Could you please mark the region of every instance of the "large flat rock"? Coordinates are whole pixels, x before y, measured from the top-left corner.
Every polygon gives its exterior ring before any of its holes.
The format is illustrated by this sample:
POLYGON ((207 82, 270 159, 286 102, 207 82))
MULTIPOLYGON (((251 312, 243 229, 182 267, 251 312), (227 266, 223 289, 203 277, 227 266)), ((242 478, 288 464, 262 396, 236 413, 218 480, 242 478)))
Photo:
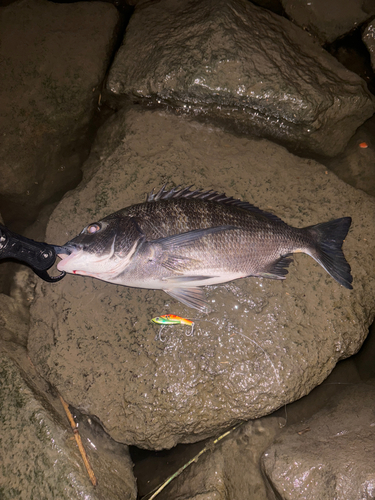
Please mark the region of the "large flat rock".
POLYGON ((122 47, 118 51, 108 77, 107 87, 118 99, 125 98, 150 105, 167 107, 178 113, 187 113, 198 118, 224 124, 229 129, 269 138, 304 154, 308 151, 333 157, 340 152, 358 127, 374 113, 374 100, 362 79, 346 69, 330 55, 307 33, 285 18, 242 0, 195 1, 177 0, 162 0, 157 2, 147 2, 137 6, 127 28, 122 47))
POLYGON ((114 44, 119 15, 113 6, 103 2, 62 4, 41 0, 20 0, 0 9, 0 71, 1 77, 0 98, 1 176, 0 193, 7 210, 9 202, 21 204, 33 212, 37 205, 68 189, 79 176, 81 163, 87 155, 91 123, 98 100, 100 89, 114 44))
POLYGON ((362 37, 363 42, 365 43, 367 47, 370 54, 372 67, 374 70, 375 66, 375 23, 373 19, 368 25, 365 30, 362 37))
POLYGON ((375 6, 374 2, 368 2, 361 0, 331 0, 328 2, 325 0, 311 0, 307 2, 303 0, 282 0, 282 5, 290 19, 302 28, 307 30, 319 39, 322 44, 327 43, 331 43, 340 37, 348 33, 372 17, 375 13, 375 6))
POLYGON ((361 346, 375 313, 374 299, 375 281, 374 199, 344 183, 318 163, 293 156, 283 148, 267 141, 235 137, 220 130, 168 114, 122 110, 110 119, 100 132, 85 169, 84 180, 79 187, 65 196, 51 216, 46 241, 62 245, 88 224, 125 206, 144 201, 145 193, 166 182, 214 189, 248 201, 279 216, 292 225, 301 227, 343 216, 352 216, 353 224, 344 244, 344 252, 352 268, 354 290, 344 289, 307 255, 296 254, 285 281, 250 278, 206 289, 206 296, 214 310, 207 317, 176 302, 161 291, 142 290, 113 285, 90 278, 69 275, 57 284, 38 283, 36 299, 32 306, 28 348, 33 362, 43 376, 73 405, 85 413, 97 416, 113 439, 129 444, 156 449, 170 447, 179 442, 193 442, 214 434, 238 420, 260 417, 308 393, 325 379, 338 361, 355 353, 361 346), (189 318, 198 318, 194 335, 182 327, 169 327, 163 331, 164 343, 157 339, 158 327, 150 322, 151 318, 168 312, 189 318))
MULTIPOLYGON (((42 395, 35 386, 32 379, 26 376, 10 358, 8 352, 2 351, 3 343, 0 347, 0 419, 1 423, 0 450, 1 467, 0 472, 0 497, 5 500, 55 499, 64 500, 101 500, 105 499, 118 500, 134 500, 136 496, 136 485, 132 470, 132 464, 126 447, 122 447, 121 455, 107 436, 93 435, 85 425, 80 426, 79 431, 91 465, 98 483, 97 489, 91 483, 66 416, 62 417, 51 404, 46 395, 42 395)), ((21 352, 18 348, 17 357, 20 358, 21 352)))
POLYGON ((303 498, 324 500, 373 499, 375 491, 375 480, 374 463, 375 459, 374 408, 375 388, 374 381, 371 383, 348 386, 346 391, 333 398, 326 407, 304 423, 292 426, 279 436, 262 457, 262 465, 272 493, 282 500, 290 500, 303 498))

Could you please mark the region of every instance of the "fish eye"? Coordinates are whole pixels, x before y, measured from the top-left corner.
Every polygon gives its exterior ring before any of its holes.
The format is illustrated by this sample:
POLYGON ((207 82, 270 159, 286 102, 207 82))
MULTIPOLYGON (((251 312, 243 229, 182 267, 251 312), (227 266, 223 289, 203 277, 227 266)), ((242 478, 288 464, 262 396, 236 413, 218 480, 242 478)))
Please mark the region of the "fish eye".
POLYGON ((98 223, 93 223, 89 225, 86 230, 88 234, 93 234, 99 231, 100 231, 101 227, 102 226, 98 223))

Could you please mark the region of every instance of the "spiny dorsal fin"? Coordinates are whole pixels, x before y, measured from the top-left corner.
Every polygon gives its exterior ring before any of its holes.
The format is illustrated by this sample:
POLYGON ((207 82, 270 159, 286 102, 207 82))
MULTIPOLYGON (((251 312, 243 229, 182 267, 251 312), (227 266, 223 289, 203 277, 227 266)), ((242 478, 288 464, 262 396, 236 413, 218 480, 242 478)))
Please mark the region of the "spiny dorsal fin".
POLYGON ((165 183, 157 193, 154 193, 154 188, 147 196, 146 202, 156 202, 162 200, 166 200, 183 198, 188 199, 196 199, 224 204, 238 207, 264 216, 271 220, 283 222, 280 218, 273 214, 262 210, 255 206, 247 202, 236 199, 232 197, 227 197, 225 193, 219 193, 213 190, 203 190, 201 189, 191 190, 192 185, 184 188, 177 186, 168 190, 165 189, 166 185, 165 183))

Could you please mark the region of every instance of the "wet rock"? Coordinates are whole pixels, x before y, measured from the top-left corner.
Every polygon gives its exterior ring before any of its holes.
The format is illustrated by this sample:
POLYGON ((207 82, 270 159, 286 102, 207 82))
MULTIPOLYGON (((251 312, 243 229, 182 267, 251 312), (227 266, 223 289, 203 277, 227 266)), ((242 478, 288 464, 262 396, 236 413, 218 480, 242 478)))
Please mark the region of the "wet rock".
POLYGON ((28 308, 23 307, 22 303, 13 297, 2 293, 0 295, 0 318, 1 338, 7 341, 11 341, 21 345, 26 346, 29 327, 29 313, 28 308))
POLYGON ((326 52, 305 32, 286 19, 246 2, 222 0, 213 4, 209 2, 163 0, 137 6, 128 26, 122 47, 118 51, 107 81, 107 87, 113 94, 140 102, 161 106, 167 106, 179 113, 183 112, 219 123, 241 132, 270 138, 300 152, 311 152, 333 156, 341 151, 355 131, 374 111, 374 101, 367 90, 365 82, 345 68, 326 52))
MULTIPOLYGON (((36 281, 40 279, 31 268, 26 265, 10 261, 0 259, 0 299, 0 338, 6 341, 10 341, 25 346, 27 345, 27 337, 29 326, 29 307, 34 299, 35 285, 36 281)), ((45 206, 42 214, 35 223, 24 231, 23 235, 37 241, 45 241, 45 230, 50 215, 53 209, 56 205, 45 206)))
POLYGON ((328 2, 324 0, 309 0, 309 2, 301 0, 281 0, 286 13, 292 21, 302 28, 307 30, 319 39, 321 43, 331 43, 339 37, 344 35, 352 30, 375 14, 375 6, 373 2, 364 0, 332 0, 328 2))
POLYGON ((42 0, 25 1, 21 0, 1 9, 0 28, 1 36, 0 59, 1 86, 0 97, 0 133, 2 144, 0 152, 0 162, 2 166, 2 179, 0 190, 3 205, 9 210, 9 203, 22 204, 27 218, 27 206, 36 216, 38 204, 58 193, 63 193, 72 183, 79 179, 79 170, 82 162, 87 156, 90 125, 98 99, 101 84, 114 43, 115 29, 119 19, 116 9, 111 4, 98 2, 91 3, 59 4, 42 0))
POLYGON ((328 406, 302 425, 292 426, 281 435, 265 453, 262 459, 263 467, 269 483, 270 493, 281 499, 318 498, 322 500, 331 499, 344 500, 358 498, 367 499, 374 498, 375 486, 375 476, 373 464, 375 459, 374 410, 375 384, 360 384, 348 388, 345 393, 332 399, 328 406))
MULTIPOLYGON (((7 273, 4 272, 0 273, 0 292, 3 293, 8 287, 8 278, 7 273)), ((3 224, 4 226, 4 221, 0 212, 0 224, 3 224)), ((3 271, 4 269, 4 263, 2 269, 3 271)))
MULTIPOLYGON (((0 291, 9 291, 9 294, 4 293, 0 293, 0 338, 7 341, 11 341, 21 345, 26 346, 29 327, 29 307, 34 296, 35 283, 33 273, 28 267, 10 264, 0 259, 1 270, 0 275, 0 291)), ((0 224, 4 224, 3 220, 0 213, 0 224)))
POLYGON ((253 0, 252 3, 269 10, 279 15, 283 15, 284 14, 284 10, 280 0, 253 0))
POLYGON ((314 388, 309 394, 298 400, 288 405, 284 408, 280 408, 276 414, 279 416, 280 424, 284 423, 283 433, 290 426, 294 424, 304 422, 327 405, 329 405, 333 397, 346 390, 348 386, 352 386, 361 382, 361 380, 354 360, 359 354, 341 361, 337 364, 332 372, 322 384, 314 388))
POLYGON ((67 420, 57 413, 48 400, 33 388, 29 380, 25 379, 15 364, 1 350, 0 355, 0 417, 2 424, 0 453, 1 465, 0 472, 1 498, 8 499, 55 498, 71 500, 84 498, 88 500, 121 499, 136 499, 136 488, 129 457, 123 449, 121 457, 116 457, 90 434, 90 441, 86 430, 81 432, 89 459, 98 480, 96 490, 91 484, 67 420))
POLYGON ((206 296, 214 310, 205 316, 176 302, 161 291, 142 290, 113 285, 90 278, 69 275, 56 285, 38 283, 36 300, 31 309, 31 326, 28 346, 31 358, 41 374, 55 386, 67 401, 84 412, 98 417, 107 431, 115 440, 145 448, 169 448, 180 442, 194 442, 216 434, 239 420, 260 417, 308 393, 328 376, 338 361, 356 353, 365 338, 374 316, 375 265, 374 199, 347 185, 318 163, 293 156, 283 148, 267 141, 236 137, 220 130, 168 114, 124 110, 117 113, 100 132, 85 170, 84 182, 62 200, 52 215, 47 232, 47 241, 62 245, 88 224, 125 206, 144 201, 146 192, 165 183, 211 188, 244 199, 279 216, 292 225, 301 227, 347 215, 353 218, 352 227, 344 245, 344 252, 352 268, 355 290, 349 291, 340 286, 308 256, 296 254, 286 281, 251 278, 206 288, 206 296), (163 332, 164 343, 157 339, 158 327, 150 322, 151 318, 168 312, 188 318, 197 318, 194 336, 186 337, 184 327, 168 327, 163 332))
POLYGON ((351 139, 348 144, 343 153, 333 158, 328 158, 324 160, 324 164, 336 174, 341 179, 352 186, 362 190, 372 196, 375 196, 375 143, 374 139, 375 123, 375 115, 362 125, 351 139))
POLYGON ((266 488, 260 468, 260 457, 266 449, 280 432, 279 422, 276 417, 265 418, 244 424, 215 445, 207 444, 209 451, 204 454, 185 471, 183 475, 172 481, 170 485, 160 496, 160 500, 166 499, 203 500, 242 500, 246 498, 253 500, 265 500, 267 496, 266 488))
POLYGON ((373 20, 367 27, 364 33, 362 38, 368 49, 370 54, 372 67, 375 72, 375 21, 373 20))
MULTIPOLYGON (((361 381, 357 372, 355 360, 360 357, 358 355, 339 362, 326 380, 308 395, 293 403, 281 408, 270 417, 266 417, 246 423, 231 432, 215 444, 213 439, 189 445, 180 445, 166 453, 151 455, 141 460, 135 459, 134 473, 136 474, 140 498, 155 490, 166 480, 205 449, 209 451, 207 455, 202 453, 196 461, 188 466, 178 478, 174 478, 166 488, 159 494, 160 500, 200 498, 203 492, 230 500, 249 498, 253 500, 264 500, 268 498, 263 474, 260 468, 260 458, 273 441, 295 423, 301 424, 326 405, 338 391, 346 391, 349 385, 357 384, 361 381)), ((368 353, 368 360, 373 360, 373 351, 368 353)), ((364 360, 360 359, 362 369, 364 360)))
POLYGON ((375 366, 374 362, 375 356, 375 324, 374 322, 370 328, 369 334, 362 348, 359 352, 355 357, 355 363, 362 380, 366 380, 370 378, 375 378, 375 366))
MULTIPOLYGON (((31 268, 26 265, 0 259, 0 278, 1 288, 4 293, 0 293, 0 339, 13 342, 20 345, 26 346, 29 327, 29 307, 34 299, 35 283, 39 279, 31 268)), ((50 206, 47 206, 43 215, 36 223, 25 231, 25 236, 38 241, 43 241, 45 238, 45 228, 52 210, 50 206)))

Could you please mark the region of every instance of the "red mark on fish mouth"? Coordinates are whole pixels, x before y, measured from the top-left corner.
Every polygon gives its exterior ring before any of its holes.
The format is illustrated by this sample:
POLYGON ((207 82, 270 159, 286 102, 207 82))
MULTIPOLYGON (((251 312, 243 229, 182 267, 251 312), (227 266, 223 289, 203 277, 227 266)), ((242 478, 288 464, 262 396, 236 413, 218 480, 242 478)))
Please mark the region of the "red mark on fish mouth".
MULTIPOLYGON (((57 269, 63 271, 61 270, 66 270, 67 265, 70 261, 75 259, 80 252, 81 251, 75 250, 73 250, 70 254, 62 253, 58 254, 58 258, 62 259, 57 265, 57 269)), ((67 272, 77 273, 78 271, 79 270, 75 270, 73 271, 69 271, 67 272)))

